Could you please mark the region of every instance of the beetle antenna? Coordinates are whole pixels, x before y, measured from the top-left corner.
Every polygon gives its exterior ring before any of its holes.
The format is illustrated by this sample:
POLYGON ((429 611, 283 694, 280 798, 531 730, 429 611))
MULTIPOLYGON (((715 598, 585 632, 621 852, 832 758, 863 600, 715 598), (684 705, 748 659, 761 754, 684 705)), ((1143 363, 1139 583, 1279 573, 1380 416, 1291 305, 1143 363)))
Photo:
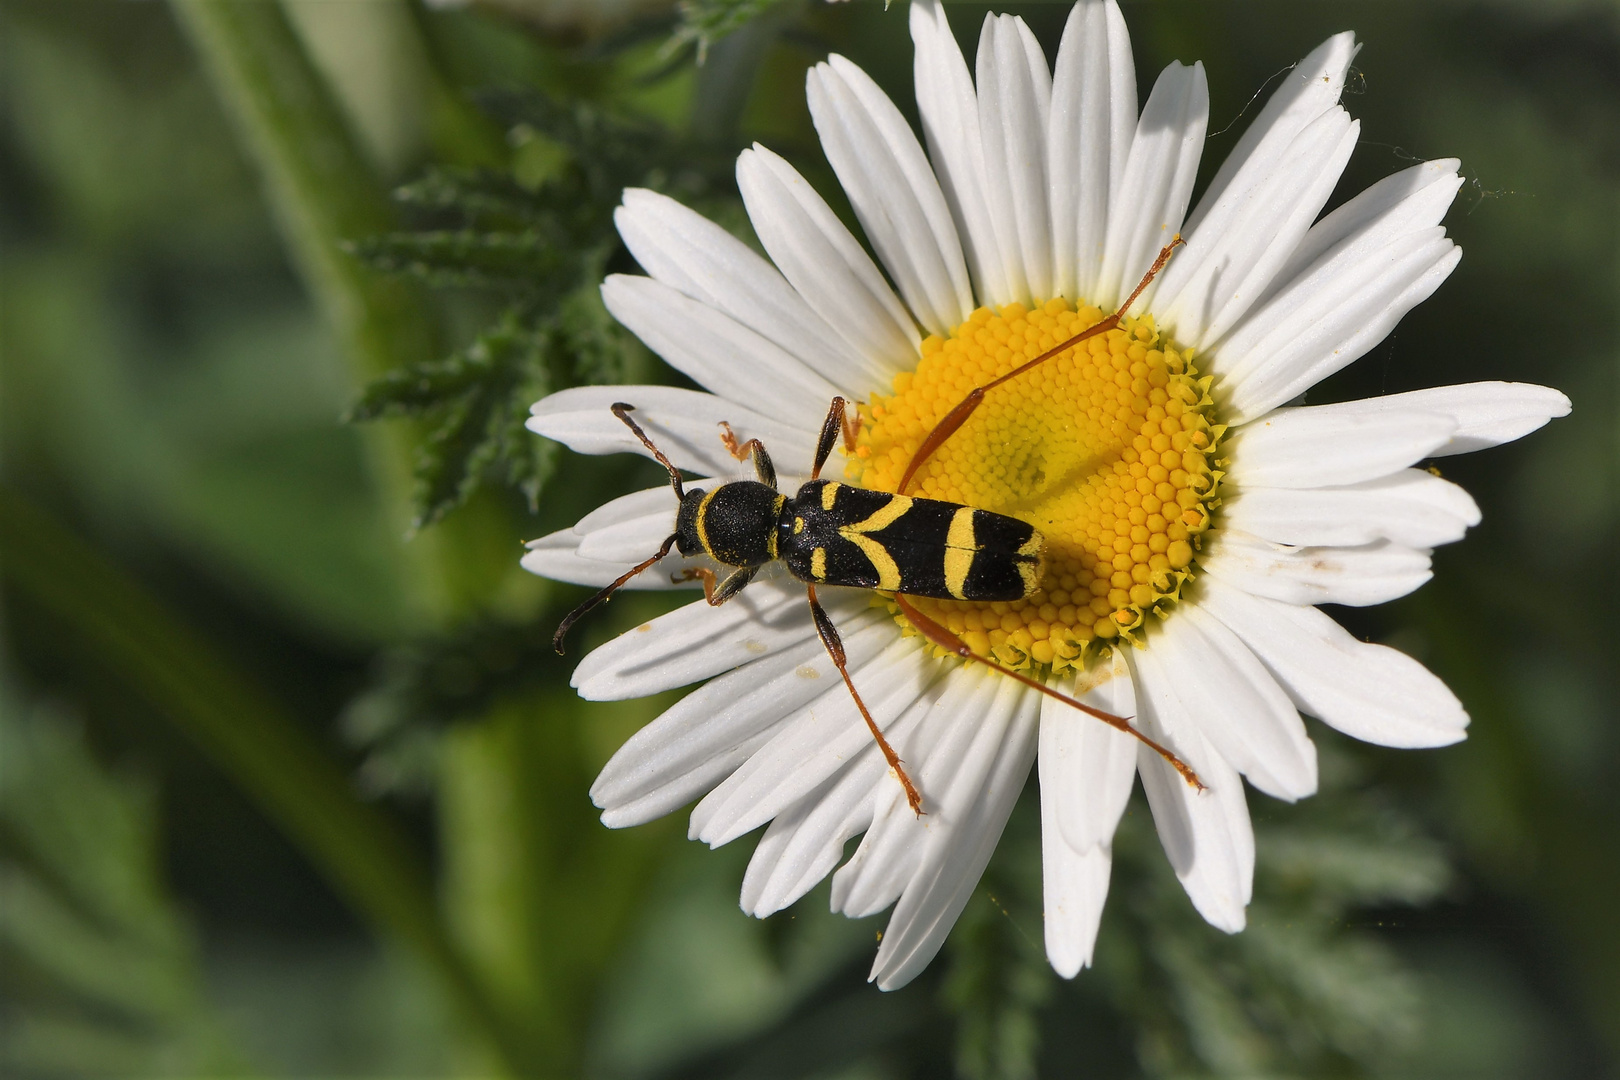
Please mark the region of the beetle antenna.
POLYGON ((924 638, 964 659, 980 663, 1041 693, 1090 715, 1131 736, 1156 753, 1168 764, 1177 771, 1190 787, 1199 792, 1205 791, 1206 787, 1194 770, 1172 751, 1131 724, 1128 719, 1095 708, 1049 687, 1037 680, 972 651, 958 636, 920 611, 902 594, 895 594, 894 599, 899 609, 924 638))
MULTIPOLYGON (((582 617, 611 598, 613 594, 630 580, 649 568, 667 555, 678 540, 677 534, 672 534, 663 543, 655 554, 632 568, 570 612, 560 623, 554 635, 553 646, 559 656, 565 653, 564 640, 571 627, 582 617)), ((619 406, 615 406, 614 411, 634 427, 633 423, 618 413, 619 406)))
POLYGON ((611 410, 616 417, 626 424, 637 438, 668 471, 673 489, 678 499, 685 499, 682 479, 677 469, 666 456, 651 440, 637 423, 627 415, 636 407, 626 403, 620 402, 612 405, 611 410))
POLYGON ((1112 314, 1001 376, 974 389, 936 424, 914 454, 895 490, 899 494, 905 494, 913 478, 920 468, 947 439, 962 426, 979 405, 988 391, 1019 376, 1087 339, 1106 333, 1119 325, 1128 310, 1168 262, 1176 248, 1185 243, 1178 232, 1161 251, 1129 297, 1112 314))

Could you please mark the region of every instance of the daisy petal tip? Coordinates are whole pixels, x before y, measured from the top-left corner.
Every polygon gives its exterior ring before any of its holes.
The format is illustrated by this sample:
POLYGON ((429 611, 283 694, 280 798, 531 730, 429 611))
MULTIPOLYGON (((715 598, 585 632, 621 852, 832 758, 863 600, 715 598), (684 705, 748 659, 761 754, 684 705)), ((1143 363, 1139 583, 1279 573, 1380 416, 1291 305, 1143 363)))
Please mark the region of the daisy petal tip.
POLYGON ((1245 929, 1247 899, 1221 889, 1197 887, 1189 877, 1183 876, 1183 884, 1196 911, 1209 925, 1230 935, 1238 934, 1245 929))
POLYGON ((603 810, 599 817, 605 827, 615 830, 637 826, 646 823, 647 819, 643 816, 629 813, 625 808, 617 807, 603 807, 603 803, 596 801, 593 795, 593 803, 603 810))
POLYGON ((1076 950, 1054 946, 1049 941, 1046 953, 1049 964, 1057 975, 1066 980, 1074 980, 1082 970, 1090 966, 1091 959, 1090 955, 1082 955, 1076 950))
MULTIPOLYGON (((1420 748, 1439 748, 1454 745, 1466 741, 1468 733, 1465 726, 1451 731, 1437 734, 1420 748)), ((1464 722, 1466 726, 1466 716, 1464 722)))

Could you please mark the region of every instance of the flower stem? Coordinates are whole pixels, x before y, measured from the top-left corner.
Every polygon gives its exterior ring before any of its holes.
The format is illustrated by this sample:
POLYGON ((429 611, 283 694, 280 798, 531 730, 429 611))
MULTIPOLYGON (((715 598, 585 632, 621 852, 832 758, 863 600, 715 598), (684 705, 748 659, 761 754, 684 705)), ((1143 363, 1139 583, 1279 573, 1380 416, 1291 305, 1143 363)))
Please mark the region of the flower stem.
POLYGON ((209 756, 300 848, 376 931, 406 947, 434 970, 468 1030, 509 1075, 526 1075, 537 1056, 518 1029, 507 1026, 449 937, 437 911, 431 877, 418 853, 383 813, 357 799, 344 772, 300 726, 150 594, 47 515, 0 486, 0 570, 13 585, 69 628, 73 637, 209 756))

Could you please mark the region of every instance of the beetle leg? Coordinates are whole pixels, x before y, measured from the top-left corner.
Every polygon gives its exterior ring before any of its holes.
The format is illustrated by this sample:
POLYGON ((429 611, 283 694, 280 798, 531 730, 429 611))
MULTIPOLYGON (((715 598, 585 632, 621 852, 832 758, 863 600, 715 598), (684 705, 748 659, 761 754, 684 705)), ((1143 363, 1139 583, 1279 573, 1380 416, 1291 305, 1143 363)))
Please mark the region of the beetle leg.
POLYGON ((721 431, 721 441, 731 455, 738 460, 746 460, 752 454, 757 476, 760 482, 775 489, 776 476, 773 464, 762 442, 757 438, 750 439, 745 442, 739 440, 728 422, 722 420, 719 424, 721 431))
POLYGON ((706 567, 691 567, 684 570, 677 575, 672 575, 671 581, 676 583, 697 580, 702 582, 707 603, 711 606, 718 606, 715 599, 717 578, 713 570, 706 567))
POLYGON ((922 803, 919 792, 903 767, 903 763, 884 736, 855 687, 847 667, 847 658, 840 636, 830 618, 820 604, 814 586, 807 585, 808 600, 819 636, 840 674, 868 728, 890 767, 901 783, 912 811, 919 817, 923 816, 922 803))
POLYGON ((1007 373, 973 390, 935 425, 914 454, 896 489, 896 493, 905 494, 912 479, 921 467, 945 441, 961 427, 981 403, 986 392, 1017 377, 1085 340, 1107 332, 1117 327, 1130 307, 1169 260, 1175 248, 1184 243, 1178 233, 1160 252, 1152 265, 1131 294, 1112 314, 1007 373))
POLYGON ((1200 792, 1207 789, 1194 770, 1167 748, 1132 725, 1128 719, 1094 708, 1049 687, 1039 681, 974 652, 955 633, 924 615, 902 595, 897 594, 894 598, 901 611, 916 629, 928 640, 963 659, 978 662, 1100 720, 1121 731, 1131 735, 1158 754, 1179 773, 1188 784, 1200 792))
POLYGON ((825 464, 841 431, 848 431, 845 409, 845 399, 836 395, 832 400, 819 437, 813 463, 811 479, 818 479, 821 470, 825 464))
POLYGON ((701 580, 704 588, 706 602, 711 606, 720 606, 733 597, 749 584, 758 572, 758 567, 742 568, 735 570, 717 583, 717 576, 714 571, 706 567, 695 567, 687 569, 671 579, 678 582, 682 581, 701 580))

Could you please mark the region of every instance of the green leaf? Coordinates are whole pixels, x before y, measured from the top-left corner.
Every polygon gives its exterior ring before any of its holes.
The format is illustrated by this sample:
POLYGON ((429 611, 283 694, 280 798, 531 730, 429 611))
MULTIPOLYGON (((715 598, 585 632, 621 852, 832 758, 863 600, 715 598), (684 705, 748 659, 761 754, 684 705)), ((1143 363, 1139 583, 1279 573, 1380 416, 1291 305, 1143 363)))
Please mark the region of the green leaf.
POLYGON ((437 167, 428 169, 419 179, 395 189, 395 198, 402 204, 427 210, 450 212, 461 215, 468 224, 482 227, 519 226, 544 221, 547 216, 546 203, 535 191, 519 184, 508 175, 488 170, 474 170, 437 167))
POLYGON ((9 1074, 78 1075, 237 1075, 244 1067, 207 1002, 195 939, 163 882, 155 800, 148 784, 106 771, 91 754, 81 731, 64 717, 44 709, 25 710, 8 695, 0 700, 0 899, 0 952, 8 957, 11 1008, 0 1028, 0 1067, 9 1074))
POLYGON ((446 359, 412 363, 372 381, 348 415, 352 421, 413 415, 428 423, 415 459, 415 529, 438 521, 487 483, 515 488, 534 511, 554 466, 556 446, 523 428, 531 404, 562 384, 622 382, 642 347, 609 316, 598 295, 604 268, 621 246, 612 219, 626 186, 648 186, 701 199, 732 188, 730 156, 692 148, 653 124, 618 116, 585 102, 562 103, 531 91, 485 94, 485 106, 512 129, 516 144, 545 146, 547 166, 530 183, 488 171, 436 169, 396 192, 401 201, 462 226, 370 236, 347 245, 362 261, 379 268, 420 277, 436 285, 501 289, 516 302, 466 350, 446 359))
POLYGON ((421 416, 430 421, 429 434, 417 451, 415 528, 431 524, 462 503, 484 483, 503 483, 520 491, 533 511, 553 467, 556 445, 531 435, 524 426, 530 403, 549 392, 551 357, 556 350, 559 334, 527 330, 513 311, 496 328, 481 335, 469 349, 446 360, 426 362, 393 372, 372 383, 348 414, 350 421, 396 416, 421 416))
POLYGON ((708 48, 780 4, 783 0, 680 0, 677 6, 681 21, 670 41, 670 47, 674 49, 689 43, 695 43, 699 64, 705 61, 708 48))
POLYGON ((1257 820, 1255 892, 1244 932, 1229 936, 1202 923, 1171 872, 1145 812, 1128 813, 1115 839, 1112 893, 1100 936, 1094 973, 1113 1006, 1135 1021, 1139 1062, 1149 1075, 1355 1075, 1397 1062, 1423 1030, 1416 982, 1383 940, 1352 924, 1359 906, 1428 903, 1444 889, 1451 875, 1440 848, 1407 816, 1370 793, 1328 784, 1339 750, 1323 741, 1325 792, 1273 820, 1257 820))
POLYGON ((466 230, 387 234, 354 242, 349 247, 358 258, 381 270, 417 276, 439 287, 479 287, 538 291, 568 278, 579 257, 568 250, 566 238, 555 234, 554 230, 531 229, 520 232, 481 232, 466 230))
POLYGON ((505 1023, 441 925, 431 879, 425 863, 397 826, 378 810, 357 800, 347 776, 314 739, 216 653, 215 649, 119 571, 18 496, 0 486, 0 568, 11 583, 74 631, 77 640, 134 692, 190 738, 282 828, 377 931, 402 943, 434 970, 469 1036, 491 1050, 511 1072, 522 1072, 538 1052, 525 1029, 505 1023))

